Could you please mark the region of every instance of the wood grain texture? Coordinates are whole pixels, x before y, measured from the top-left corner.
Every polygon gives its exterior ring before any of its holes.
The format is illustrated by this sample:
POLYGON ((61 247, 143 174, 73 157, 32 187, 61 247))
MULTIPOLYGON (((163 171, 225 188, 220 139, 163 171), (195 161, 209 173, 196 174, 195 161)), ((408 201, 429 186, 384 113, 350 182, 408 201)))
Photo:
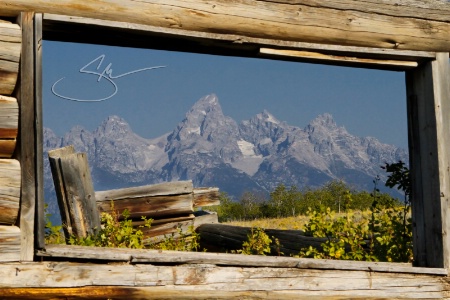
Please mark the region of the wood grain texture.
POLYGON ((21 170, 19 162, 17 160, 9 159, 0 159, 0 224, 9 224, 11 225, 16 223, 19 214, 20 204, 21 176, 21 170))
POLYGON ((0 95, 0 139, 17 139, 18 128, 19 112, 18 103, 16 98, 4 96, 0 95))
POLYGON ((245 36, 343 45, 400 49, 440 51, 450 51, 450 42, 448 38, 450 34, 450 11, 446 2, 436 1, 428 5, 418 0, 399 1, 385 0, 380 3, 374 0, 362 1, 350 0, 338 1, 322 0, 300 1, 259 1, 253 0, 237 1, 217 0, 213 1, 181 0, 160 1, 156 0, 135 1, 131 0, 117 1, 113 0, 95 1, 67 0, 63 2, 48 0, 8 0, 0 2, 0 11, 5 15, 16 15, 21 11, 33 11, 41 13, 50 13, 136 23, 171 28, 181 28, 188 30, 215 33, 237 34, 245 36))
MULTIPOLYGON (((130 218, 141 218, 141 216, 153 217, 157 218, 175 216, 184 214, 189 215, 194 211, 193 204, 193 193, 187 194, 164 196, 146 196, 127 199, 118 199, 113 201, 114 210, 118 211, 121 215, 126 208, 130 214, 130 218)), ((111 200, 105 200, 101 201, 97 201, 98 211, 107 213, 111 212, 111 200)))
POLYGON ((20 261, 20 249, 21 245, 20 238, 21 234, 20 233, 20 228, 14 226, 10 226, 0 225, 0 262, 12 261, 16 261, 16 262, 20 261))
POLYGON ((65 288, 71 299, 98 299, 102 297, 121 299, 229 299, 233 297, 248 299, 413 299, 421 298, 432 299, 443 299, 448 296, 449 282, 440 276, 402 273, 388 273, 373 271, 353 271, 288 268, 276 268, 222 267, 211 265, 196 265, 166 266, 118 264, 112 265, 100 264, 57 262, 23 264, 17 263, 2 264, 0 270, 0 293, 5 297, 32 296, 28 294, 21 294, 21 290, 32 294, 31 288, 35 288, 33 300, 51 295, 62 298, 66 296, 65 288), (80 291, 78 295, 73 291, 80 291))
POLYGON ((106 201, 124 199, 139 198, 144 197, 176 195, 183 194, 188 194, 193 192, 193 186, 192 181, 184 181, 170 182, 157 184, 126 188, 109 190, 107 191, 96 191, 96 199, 99 201, 106 201))
POLYGON ((36 142, 35 146, 36 156, 36 209, 35 244, 36 248, 44 248, 45 244, 45 216, 44 212, 45 208, 44 191, 43 142, 44 139, 43 134, 43 121, 42 108, 43 110, 42 97, 43 82, 42 73, 42 45, 43 41, 42 22, 43 18, 42 14, 36 14, 34 20, 34 40, 35 62, 35 122, 36 142))
POLYGON ((220 195, 219 188, 212 187, 208 187, 206 188, 195 188, 193 192, 194 196, 194 204, 193 202, 194 207, 204 207, 209 206, 220 205, 220 195))
POLYGON ((437 268, 411 267, 413 265, 406 263, 364 262, 336 260, 329 260, 272 256, 241 255, 222 253, 212 253, 208 252, 202 253, 190 252, 150 250, 115 248, 105 248, 59 245, 47 245, 45 250, 36 252, 38 256, 53 258, 76 259, 97 260, 135 263, 178 264, 211 264, 223 266, 262 267, 289 268, 312 269, 322 269, 368 271, 418 274, 440 275, 445 277, 448 273, 447 269, 437 268))
POLYGON ((59 158, 59 162, 62 175, 65 194, 65 199, 67 203, 73 234, 78 237, 85 237, 89 235, 97 233, 100 229, 100 215, 96 204, 93 186, 86 153, 75 153, 69 154, 59 158))
POLYGON ((66 237, 73 235, 73 227, 69 211, 69 204, 67 199, 63 180, 63 176, 60 163, 60 158, 67 155, 76 153, 73 144, 65 147, 48 151, 48 156, 54 185, 61 217, 64 232, 66 237))
POLYGON ((19 62, 21 52, 22 34, 19 25, 8 22, 0 22, 0 94, 7 95, 11 95, 15 87, 18 78, 19 62))
POLYGON ((19 224, 21 231, 21 261, 32 261, 34 254, 34 233, 36 184, 36 180, 35 131, 35 119, 34 76, 34 24, 33 22, 34 14, 30 12, 20 13, 18 20, 22 30, 22 42, 20 66, 20 76, 16 93, 19 104, 20 114, 20 131, 18 137, 18 144, 16 153, 21 165, 21 197, 20 220, 19 224))
POLYGON ((412 177, 412 200, 414 259, 416 266, 437 267, 449 267, 450 251, 450 241, 447 234, 450 229, 450 218, 448 210, 450 193, 450 170, 450 139, 448 133, 449 124, 448 117, 450 110, 450 90, 449 85, 450 79, 448 61, 448 53, 440 53, 435 60, 420 67, 415 70, 406 73, 406 77, 408 101, 408 114, 410 165, 412 177))

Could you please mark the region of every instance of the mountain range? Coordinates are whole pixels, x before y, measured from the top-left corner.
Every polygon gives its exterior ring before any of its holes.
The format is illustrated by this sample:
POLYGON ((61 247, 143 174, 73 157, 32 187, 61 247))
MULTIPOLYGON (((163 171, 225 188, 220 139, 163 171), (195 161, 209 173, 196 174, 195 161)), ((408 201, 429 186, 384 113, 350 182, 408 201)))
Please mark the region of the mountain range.
POLYGON ((194 186, 216 186, 237 200, 246 191, 268 193, 281 183, 287 186, 308 187, 318 187, 331 180, 342 180, 357 189, 372 190, 375 176, 380 175, 382 179, 386 177, 380 167, 386 162, 408 161, 408 152, 393 145, 384 144, 372 137, 359 137, 352 135, 342 126, 338 126, 331 115, 327 113, 320 115, 303 128, 292 126, 279 120, 268 111, 264 111, 250 119, 238 123, 231 118, 224 115, 217 96, 212 94, 199 99, 172 132, 154 139, 146 139, 134 133, 127 122, 118 116, 111 116, 104 120, 98 128, 91 132, 78 125, 59 138, 50 128, 44 128, 44 173, 46 198, 52 212, 56 206, 53 184, 47 157, 48 150, 72 144, 78 152, 87 152, 95 190, 102 190, 171 181, 192 179, 194 186))

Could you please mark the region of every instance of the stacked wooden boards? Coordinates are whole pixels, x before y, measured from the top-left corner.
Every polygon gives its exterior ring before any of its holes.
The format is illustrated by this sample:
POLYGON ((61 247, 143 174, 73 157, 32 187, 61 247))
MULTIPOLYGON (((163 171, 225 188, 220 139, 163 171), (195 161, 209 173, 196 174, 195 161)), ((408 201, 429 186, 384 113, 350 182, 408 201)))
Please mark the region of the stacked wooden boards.
POLYGON ((12 96, 16 86, 18 75, 22 36, 20 26, 4 20, 0 20, 0 261, 16 261, 20 260, 20 230, 17 226, 20 204, 21 170, 19 161, 13 158, 16 145, 16 140, 18 132, 19 110, 18 100, 12 96))
POLYGON ((113 209, 121 216, 126 209, 129 214, 128 218, 132 220, 135 226, 143 226, 142 216, 153 220, 150 228, 141 228, 148 242, 157 242, 169 234, 176 236, 181 232, 186 232, 190 226, 197 226, 205 222, 217 222, 217 215, 204 215, 196 217, 194 212, 197 207, 201 207, 219 204, 219 192, 217 188, 204 188, 194 189, 192 181, 181 181, 95 192, 93 188, 87 157, 84 153, 75 153, 73 145, 49 151, 49 158, 62 219, 66 236, 83 236, 94 233, 100 226, 100 213, 111 213, 113 209))

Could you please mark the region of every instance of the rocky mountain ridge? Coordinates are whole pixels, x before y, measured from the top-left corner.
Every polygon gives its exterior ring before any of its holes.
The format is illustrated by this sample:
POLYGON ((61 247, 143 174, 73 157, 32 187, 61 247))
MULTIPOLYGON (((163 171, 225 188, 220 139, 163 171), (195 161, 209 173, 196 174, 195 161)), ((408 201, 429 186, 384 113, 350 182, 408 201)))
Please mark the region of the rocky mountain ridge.
MULTIPOLYGON (((330 114, 321 114, 304 128, 295 127, 278 120, 267 110, 239 124, 229 117, 224 116, 217 96, 213 94, 201 98, 186 114, 185 119, 180 122, 173 131, 155 139, 145 139, 134 133, 126 121, 117 116, 110 116, 95 130, 91 132, 79 126, 74 127, 62 137, 57 137, 48 127, 44 131, 44 152, 73 143, 77 151, 87 153, 96 191, 100 190, 170 181, 192 179, 195 186, 217 186, 222 190, 237 199, 245 191, 269 192, 279 184, 316 187, 330 180, 343 180, 355 188, 372 190, 374 176, 383 175, 380 166, 387 162, 408 161, 408 155, 406 151, 395 146, 384 144, 372 137, 356 137, 347 132, 345 128, 337 125, 330 114)), ((45 156, 45 193, 51 196, 53 185, 48 164, 45 156)))

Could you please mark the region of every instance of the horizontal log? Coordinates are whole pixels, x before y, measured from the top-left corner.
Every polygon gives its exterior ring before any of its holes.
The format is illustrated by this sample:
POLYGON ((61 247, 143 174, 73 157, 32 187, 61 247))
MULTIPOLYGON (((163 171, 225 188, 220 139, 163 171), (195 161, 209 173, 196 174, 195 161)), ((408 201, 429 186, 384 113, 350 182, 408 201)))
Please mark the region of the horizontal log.
POLYGON ((388 273, 371 270, 359 271, 351 271, 327 269, 308 269, 271 267, 263 268, 241 267, 223 267, 202 264, 197 266, 193 264, 177 266, 115 264, 113 265, 103 264, 60 262, 45 262, 41 263, 10 263, 0 265, 0 292, 3 299, 83 299, 205 299, 228 299, 232 298, 247 299, 415 299, 446 299, 450 284, 442 276, 401 273, 388 273))
MULTIPOLYGON (((19 110, 18 105, 17 99, 10 97, 0 95, 0 158, 11 158, 14 152, 16 144, 16 139, 18 131, 19 110)), ((1 45, 0 47, 0 53, 1 51, 1 45)))
MULTIPOLYGON (((209 251, 218 252, 228 252, 242 249, 243 242, 247 241, 252 228, 248 227, 235 226, 222 224, 204 224, 195 229, 201 236, 200 240, 201 248, 205 248, 209 251)), ((297 230, 284 230, 266 229, 265 232, 271 239, 276 238, 280 241, 280 249, 276 249, 273 245, 271 248, 271 255, 278 255, 280 251, 285 255, 298 255, 301 249, 311 246, 321 249, 321 244, 328 240, 325 238, 317 238, 304 235, 304 232, 297 230)))
POLYGON ((185 214, 190 214, 194 211, 193 204, 193 193, 187 194, 165 196, 147 196, 113 200, 98 200, 97 205, 100 213, 103 212, 110 213, 113 204, 114 210, 117 210, 121 215, 126 208, 130 212, 130 218, 135 219, 145 216, 151 218, 160 218, 163 216, 173 216, 185 214))
POLYGON ((109 190, 105 191, 96 191, 96 197, 97 201, 105 201, 137 198, 157 196, 163 196, 184 194, 193 193, 193 186, 192 181, 177 181, 175 182, 169 182, 157 184, 126 188, 109 190))
POLYGON ((408 263, 364 262, 337 260, 329 260, 302 258, 271 256, 243 255, 238 255, 226 253, 190 252, 150 250, 139 249, 107 248, 75 246, 56 245, 46 245, 46 249, 37 251, 37 255, 43 257, 72 259, 97 260, 136 263, 179 264, 211 264, 223 266, 262 267, 292 268, 309 269, 326 269, 364 271, 423 274, 447 276, 447 270, 443 268, 432 268, 414 267, 408 263))
POLYGON ((151 226, 150 228, 141 228, 145 238, 144 244, 152 244, 160 242, 165 239, 171 237, 177 240, 182 234, 189 235, 189 230, 194 224, 193 220, 189 220, 187 221, 177 222, 173 222, 169 223, 151 226))
POLYGON ((20 228, 15 226, 10 226, 0 225, 0 262, 13 261, 20 261, 20 249, 21 245, 20 238, 21 235, 20 228))
POLYGON ((220 195, 219 188, 211 187, 207 187, 205 188, 195 188, 193 192, 194 194, 194 207, 203 207, 207 206, 220 205, 220 195))
POLYGON ((0 95, 0 139, 17 139, 18 128, 19 112, 18 103, 16 98, 4 96, 0 95))
POLYGON ((0 140, 0 158, 11 158, 14 152, 16 145, 16 139, 2 139, 4 140, 0 140))
POLYGON ((15 224, 18 216, 19 210, 20 200, 21 178, 21 170, 19 161, 11 159, 0 159, 0 224, 15 224))
MULTIPOLYGON (((153 227, 155 225, 160 225, 168 223, 179 222, 194 220, 195 216, 194 214, 190 214, 188 215, 183 215, 170 217, 157 219, 153 219, 151 223, 153 227)), ((141 220, 133 220, 132 223, 133 226, 136 227, 145 225, 145 221, 141 220)))
POLYGON ((239 1, 217 0, 208 2, 196 0, 172 0, 163 2, 156 0, 137 1, 127 0, 119 2, 113 0, 95 1, 69 0, 62 2, 55 2, 51 0, 16 0, 0 2, 0 11, 5 15, 16 16, 22 11, 31 11, 84 17, 115 21, 128 22, 171 28, 182 28, 186 30, 214 33, 233 34, 251 37, 341 45, 397 49, 404 49, 449 52, 450 48, 450 10, 447 1, 429 1, 411 0, 405 1, 385 0, 381 2, 376 0, 359 1, 355 0, 336 0, 294 1, 288 0, 266 1, 239 1))
POLYGON ((16 85, 18 75, 20 55, 21 51, 22 33, 19 25, 8 22, 0 22, 0 94, 7 95, 11 95, 13 92, 16 85))

